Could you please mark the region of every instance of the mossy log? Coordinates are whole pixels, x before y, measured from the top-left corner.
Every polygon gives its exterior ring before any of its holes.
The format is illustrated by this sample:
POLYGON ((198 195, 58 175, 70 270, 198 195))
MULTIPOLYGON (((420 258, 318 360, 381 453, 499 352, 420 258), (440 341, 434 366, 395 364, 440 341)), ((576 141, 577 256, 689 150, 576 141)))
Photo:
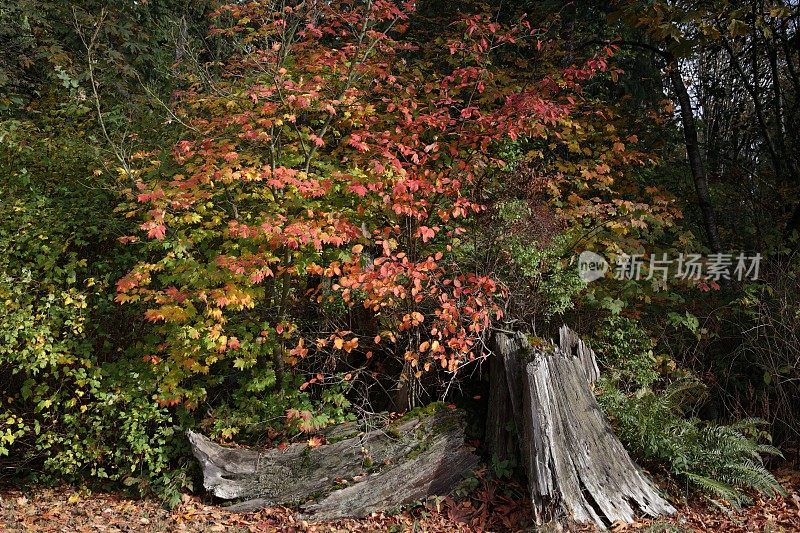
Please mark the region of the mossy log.
POLYGON ((343 439, 313 448, 304 443, 293 444, 283 450, 275 449, 256 451, 251 449, 222 447, 199 433, 188 432, 194 456, 201 462, 205 488, 219 498, 242 500, 228 508, 235 511, 250 511, 274 505, 298 506, 302 519, 321 520, 366 516, 373 512, 390 510, 428 496, 449 494, 477 465, 480 460, 464 442, 464 425, 463 412, 441 406, 414 411, 387 426, 365 432, 356 432, 351 424, 336 433, 343 439))
POLYGON ((522 434, 521 443, 522 463, 526 468, 530 493, 537 521, 540 525, 562 516, 577 522, 594 522, 600 529, 618 521, 632 523, 637 512, 650 516, 675 513, 675 509, 660 496, 656 488, 635 464, 617 438, 596 401, 590 383, 598 378, 599 373, 593 352, 569 328, 562 328, 560 335, 561 346, 550 344, 532 347, 523 333, 509 334, 498 332, 495 341, 500 357, 510 369, 509 361, 516 361, 511 367, 522 370, 515 375, 516 384, 511 384, 512 377, 506 372, 512 404, 522 402, 521 419, 516 420, 522 434))

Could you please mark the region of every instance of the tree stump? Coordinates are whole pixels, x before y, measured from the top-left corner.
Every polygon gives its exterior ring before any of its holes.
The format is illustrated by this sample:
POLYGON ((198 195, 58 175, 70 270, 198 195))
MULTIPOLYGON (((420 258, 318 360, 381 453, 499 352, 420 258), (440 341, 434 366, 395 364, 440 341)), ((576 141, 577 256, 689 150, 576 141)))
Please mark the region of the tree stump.
POLYGON ((633 522, 637 511, 652 516, 675 513, 675 509, 660 496, 656 488, 634 463, 615 435, 594 397, 590 383, 600 377, 593 351, 566 327, 560 331, 561 348, 554 345, 531 347, 523 334, 497 333, 495 344, 500 352, 495 354, 504 361, 505 377, 509 384, 508 395, 522 404, 519 426, 522 430, 521 451, 537 522, 542 525, 561 514, 577 522, 592 522, 602 528, 618 521, 633 522), (520 370, 513 378, 507 373, 510 366, 520 370))
POLYGON ((188 434, 194 455, 200 461, 203 471, 205 488, 219 498, 244 500, 228 508, 235 511, 250 511, 273 505, 298 505, 301 518, 318 521, 350 517, 363 517, 373 512, 390 510, 428 496, 449 494, 477 465, 480 460, 464 442, 464 413, 438 405, 413 412, 385 427, 367 432, 358 432, 354 425, 348 425, 329 435, 329 442, 337 432, 341 440, 313 448, 304 443, 291 445, 283 450, 274 449, 263 451, 224 447, 193 431, 188 434))
MULTIPOLYGON (((491 340, 491 349, 494 355, 490 360, 490 384, 488 410, 485 431, 485 444, 492 458, 497 461, 508 461, 517 465, 520 455, 521 426, 517 425, 522 421, 523 387, 525 367, 520 354, 530 352, 531 348, 525 335, 521 332, 511 333, 498 332, 491 340)), ((580 360, 589 383, 595 383, 599 378, 599 370, 594 352, 582 341, 576 333, 566 326, 559 328, 559 347, 564 354, 574 355, 580 360)))
POLYGON ((516 425, 522 418, 522 392, 523 388, 522 371, 517 354, 527 346, 527 340, 520 334, 519 336, 503 335, 495 335, 492 340, 492 351, 495 355, 490 358, 490 374, 489 397, 484 442, 492 460, 517 465, 520 458, 520 451, 519 447, 521 428, 516 425))

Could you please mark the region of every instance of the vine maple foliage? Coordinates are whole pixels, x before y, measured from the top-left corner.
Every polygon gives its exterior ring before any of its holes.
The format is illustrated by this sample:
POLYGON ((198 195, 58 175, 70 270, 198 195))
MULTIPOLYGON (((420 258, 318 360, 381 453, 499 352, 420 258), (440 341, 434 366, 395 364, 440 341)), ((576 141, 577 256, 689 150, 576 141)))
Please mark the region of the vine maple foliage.
POLYGON ((481 357, 479 342, 493 321, 502 317, 506 290, 491 272, 467 271, 459 261, 460 247, 474 217, 485 209, 480 183, 505 165, 497 148, 520 139, 546 139, 564 127, 587 79, 607 69, 610 50, 584 64, 538 78, 526 64, 541 46, 539 33, 524 19, 508 26, 483 13, 469 15, 441 31, 441 37, 424 43, 415 39, 413 2, 368 1, 305 2, 273 9, 258 2, 226 5, 216 13, 218 25, 212 32, 238 44, 238 51, 225 64, 221 80, 212 83, 199 80, 180 95, 177 113, 188 129, 164 161, 142 153, 127 207, 132 216, 141 216, 152 254, 118 282, 118 302, 142 302, 158 337, 147 359, 161 376, 161 402, 197 405, 211 388, 235 381, 253 393, 280 383, 289 367, 307 362, 308 380, 301 385, 352 378, 355 372, 397 368, 399 380, 416 379, 432 369, 452 374, 481 357))

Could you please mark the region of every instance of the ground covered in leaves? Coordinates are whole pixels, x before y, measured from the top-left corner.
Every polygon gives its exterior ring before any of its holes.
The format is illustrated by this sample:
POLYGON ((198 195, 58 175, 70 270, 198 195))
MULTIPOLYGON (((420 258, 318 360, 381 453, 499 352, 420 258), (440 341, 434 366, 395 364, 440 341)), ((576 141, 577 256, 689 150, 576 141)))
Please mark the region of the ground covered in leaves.
MULTIPOLYGON (((288 508, 274 508, 246 514, 231 513, 198 497, 184 496, 181 503, 171 511, 164 509, 158 502, 129 499, 119 495, 78 490, 70 487, 0 490, 0 532, 167 532, 176 531, 199 532, 344 532, 348 531, 425 532, 451 532, 522 531, 530 528, 531 512, 522 491, 494 482, 484 482, 468 497, 456 500, 451 498, 431 500, 397 515, 376 515, 362 520, 344 520, 332 523, 314 524, 296 520, 288 508)), ((711 506, 699 499, 679 504, 679 515, 665 520, 644 520, 632 525, 614 524, 611 531, 664 531, 787 532, 800 531, 800 471, 782 470, 776 474, 788 493, 771 499, 755 498, 753 505, 737 510, 727 510, 711 506)), ((593 531, 587 527, 574 527, 573 531, 593 531)))

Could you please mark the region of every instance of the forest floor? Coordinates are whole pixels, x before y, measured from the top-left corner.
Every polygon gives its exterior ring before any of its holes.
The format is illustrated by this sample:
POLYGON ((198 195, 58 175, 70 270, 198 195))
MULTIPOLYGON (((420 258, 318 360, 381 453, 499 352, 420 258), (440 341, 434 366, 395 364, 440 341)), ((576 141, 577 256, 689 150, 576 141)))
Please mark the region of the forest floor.
MULTIPOLYGON (((0 490, 0 532, 57 532, 71 533, 94 532, 310 532, 456 532, 521 531, 530 530, 531 510, 520 490, 510 489, 508 483, 485 482, 469 496, 458 500, 448 498, 432 500, 396 515, 377 515, 359 520, 343 520, 331 523, 313 524, 295 520, 288 508, 272 508, 253 513, 236 514, 192 496, 185 495, 180 504, 171 511, 163 508, 157 501, 131 499, 120 495, 79 490, 71 487, 0 490)), ((723 510, 698 499, 680 504, 678 516, 659 520, 642 520, 632 525, 614 524, 610 531, 647 531, 656 532, 679 531, 770 532, 800 532, 800 470, 779 470, 776 474, 788 494, 770 499, 756 498, 753 505, 735 510, 723 510)), ((576 527, 567 531, 594 531, 593 527, 576 527)))

